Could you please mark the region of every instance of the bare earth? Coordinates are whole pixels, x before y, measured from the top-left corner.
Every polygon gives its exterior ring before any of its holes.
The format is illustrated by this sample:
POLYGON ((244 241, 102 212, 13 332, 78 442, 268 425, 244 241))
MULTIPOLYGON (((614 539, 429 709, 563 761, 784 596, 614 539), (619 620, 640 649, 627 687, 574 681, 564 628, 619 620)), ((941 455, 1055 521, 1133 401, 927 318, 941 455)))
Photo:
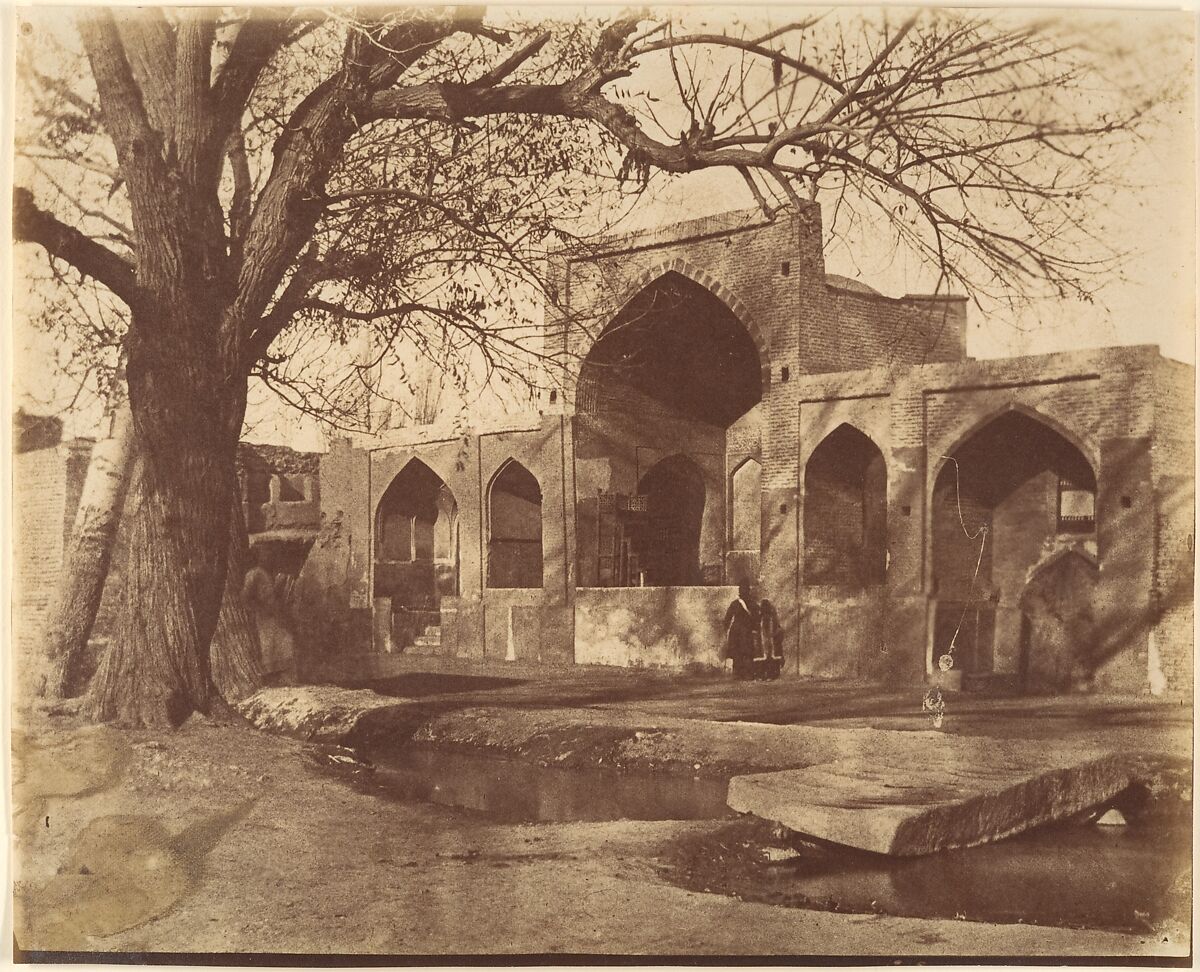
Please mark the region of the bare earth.
POLYGON ((681 836, 723 826, 720 821, 499 824, 469 812, 379 798, 317 768, 304 742, 197 718, 170 735, 81 729, 71 717, 42 715, 24 720, 15 739, 17 943, 26 950, 434 954, 539 953, 1037 956, 1185 955, 1189 944, 1162 932, 1149 936, 1028 926, 826 913, 752 903, 667 885, 658 874, 661 853, 681 836))

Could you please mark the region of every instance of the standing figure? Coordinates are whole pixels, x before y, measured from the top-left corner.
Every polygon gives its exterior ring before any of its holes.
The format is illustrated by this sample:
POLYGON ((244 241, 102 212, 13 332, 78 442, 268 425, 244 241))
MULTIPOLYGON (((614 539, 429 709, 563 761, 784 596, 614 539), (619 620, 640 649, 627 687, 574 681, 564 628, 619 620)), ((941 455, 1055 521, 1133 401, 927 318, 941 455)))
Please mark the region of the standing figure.
POLYGON ((759 631, 759 612, 749 584, 739 584, 739 596, 730 603, 725 616, 726 636, 726 657, 732 659, 734 677, 741 679, 749 678, 753 675, 754 659, 758 653, 759 631))
POLYGON ((763 599, 759 606, 759 637, 760 645, 756 665, 755 677, 771 680, 778 679, 784 664, 783 651, 783 634, 775 607, 769 599, 763 599))

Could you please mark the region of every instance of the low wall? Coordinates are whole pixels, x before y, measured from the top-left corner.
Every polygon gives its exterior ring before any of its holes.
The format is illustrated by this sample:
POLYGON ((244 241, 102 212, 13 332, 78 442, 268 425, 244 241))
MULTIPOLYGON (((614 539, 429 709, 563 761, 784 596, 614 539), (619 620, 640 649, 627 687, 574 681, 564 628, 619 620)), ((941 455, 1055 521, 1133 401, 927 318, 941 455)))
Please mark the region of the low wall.
POLYGON ((721 666, 720 651, 724 641, 723 618, 728 605, 738 595, 736 586, 702 587, 577 588, 575 603, 575 663, 580 664, 598 664, 629 667, 678 667, 693 663, 721 666))
POLYGON ((884 681, 921 682, 925 673, 926 602, 923 597, 888 597, 881 588, 847 595, 828 588, 806 588, 806 599, 800 606, 801 617, 799 654, 794 665, 789 655, 783 674, 805 677, 869 679, 884 681))

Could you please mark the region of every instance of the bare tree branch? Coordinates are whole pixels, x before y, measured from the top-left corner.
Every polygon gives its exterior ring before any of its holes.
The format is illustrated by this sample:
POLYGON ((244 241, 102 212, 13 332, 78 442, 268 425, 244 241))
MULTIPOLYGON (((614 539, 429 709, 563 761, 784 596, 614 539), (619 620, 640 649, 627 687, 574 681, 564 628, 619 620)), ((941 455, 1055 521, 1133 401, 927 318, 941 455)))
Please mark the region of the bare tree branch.
POLYGON ((14 239, 19 242, 30 242, 39 244, 53 257, 67 261, 83 274, 94 278, 103 284, 125 303, 132 306, 137 299, 136 276, 133 266, 111 251, 37 206, 30 191, 18 187, 13 193, 13 225, 14 239))

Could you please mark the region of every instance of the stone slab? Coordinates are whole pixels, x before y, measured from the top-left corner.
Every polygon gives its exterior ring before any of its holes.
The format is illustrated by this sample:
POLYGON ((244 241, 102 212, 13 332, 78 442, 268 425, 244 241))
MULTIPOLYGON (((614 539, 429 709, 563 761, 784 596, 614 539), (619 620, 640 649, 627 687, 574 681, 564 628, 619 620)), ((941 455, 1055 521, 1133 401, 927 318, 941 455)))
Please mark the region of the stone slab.
POLYGON ((900 856, 915 856, 1003 839, 1039 825, 1062 820, 1105 803, 1133 782, 1127 763, 1117 755, 1082 749, 1055 749, 1054 744, 925 733, 847 733, 836 757, 801 768, 734 777, 729 784, 728 803, 732 809, 769 819, 803 835, 867 851, 900 856))

